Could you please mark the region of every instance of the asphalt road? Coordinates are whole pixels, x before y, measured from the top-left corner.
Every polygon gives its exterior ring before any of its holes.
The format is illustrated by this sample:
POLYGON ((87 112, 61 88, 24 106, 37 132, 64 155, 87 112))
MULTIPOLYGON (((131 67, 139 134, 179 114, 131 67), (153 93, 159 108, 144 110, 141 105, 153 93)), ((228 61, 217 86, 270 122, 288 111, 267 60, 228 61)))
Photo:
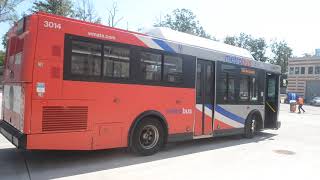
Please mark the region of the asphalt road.
POLYGON ((261 180, 268 179, 319 179, 318 169, 320 171, 320 107, 315 107, 305 106, 307 113, 303 114, 288 113, 289 108, 288 105, 282 105, 280 115, 282 122, 282 127, 278 131, 270 130, 261 133, 252 139, 244 139, 238 136, 210 139, 197 140, 180 143, 170 144, 162 151, 152 156, 144 157, 139 157, 128 153, 123 149, 106 150, 86 152, 74 151, 44 151, 26 152, 15 149, 5 138, 0 135, 0 180, 13 179, 110 179, 140 179, 157 179, 161 180, 182 179, 198 180, 203 179, 257 179, 261 180))

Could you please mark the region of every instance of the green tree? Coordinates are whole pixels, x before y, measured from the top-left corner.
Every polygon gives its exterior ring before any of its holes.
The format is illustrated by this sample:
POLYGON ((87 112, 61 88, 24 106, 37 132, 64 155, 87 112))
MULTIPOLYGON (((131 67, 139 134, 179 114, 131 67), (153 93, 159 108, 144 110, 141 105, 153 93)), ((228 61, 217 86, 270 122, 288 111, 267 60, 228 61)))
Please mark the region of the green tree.
POLYGON ((224 41, 224 43, 234 46, 237 46, 237 37, 235 36, 227 36, 224 41))
POLYGON ((263 62, 266 62, 268 58, 265 56, 267 48, 268 47, 266 41, 262 38, 255 38, 250 35, 244 33, 240 33, 240 35, 238 36, 227 36, 224 41, 224 43, 239 47, 244 48, 251 52, 251 53, 255 60, 263 62))
POLYGON ((216 40, 215 38, 208 34, 200 24, 196 16, 191 10, 185 9, 176 9, 170 14, 165 15, 164 20, 160 19, 153 25, 156 27, 167 27, 172 29, 175 30, 202 37, 211 39, 216 40))
POLYGON ((6 48, 7 46, 7 38, 8 32, 6 33, 2 36, 2 42, 3 48, 6 48))
POLYGON ((73 15, 73 4, 71 0, 43 0, 41 1, 35 1, 31 10, 32 12, 36 12, 41 11, 49 13, 64 16, 68 16, 66 17, 73 15))
POLYGON ((91 0, 81 0, 77 2, 79 3, 75 6, 73 17, 75 17, 74 18, 89 22, 97 23, 101 23, 101 19, 97 14, 94 6, 91 0))
MULTIPOLYGON (((20 15, 14 14, 16 15, 12 16, 10 20, 8 20, 9 24, 11 27, 15 25, 13 24, 23 17, 27 15, 24 13, 23 13, 20 15)), ((7 47, 7 40, 8 32, 4 33, 6 34, 3 34, 1 41, 1 43, 4 49, 7 47)))
POLYGON ((281 66, 281 69, 282 73, 286 73, 287 71, 288 64, 288 60, 291 56, 292 58, 292 49, 288 46, 287 42, 283 41, 277 42, 278 41, 273 41, 270 47, 271 47, 271 52, 273 53, 273 57, 270 59, 270 63, 275 64, 281 66))
POLYGON ((248 35, 244 33, 240 33, 240 35, 238 36, 228 36, 225 38, 224 43, 239 47, 248 49, 250 44, 250 41, 253 39, 251 35, 248 35))
POLYGON ((1 50, 0 51, 0 66, 2 66, 4 61, 5 52, 1 50))
POLYGON ((17 17, 15 7, 20 4, 24 0, 0 0, 0 23, 10 21, 14 21, 16 18, 17 17))
POLYGON ((249 41, 249 50, 254 58, 255 59, 262 62, 266 62, 268 59, 265 54, 266 54, 267 44, 263 38, 260 38, 256 39, 251 39, 251 41, 249 41))

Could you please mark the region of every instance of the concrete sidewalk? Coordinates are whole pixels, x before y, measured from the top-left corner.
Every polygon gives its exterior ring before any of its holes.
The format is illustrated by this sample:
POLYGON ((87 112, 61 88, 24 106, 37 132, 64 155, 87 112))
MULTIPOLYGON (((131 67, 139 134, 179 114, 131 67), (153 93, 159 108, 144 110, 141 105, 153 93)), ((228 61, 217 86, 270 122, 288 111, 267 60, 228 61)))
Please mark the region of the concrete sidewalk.
POLYGON ((307 113, 303 114, 289 113, 289 105, 281 105, 280 119, 282 120, 282 127, 277 131, 269 130, 262 133, 252 139, 244 139, 238 136, 210 139, 205 139, 174 144, 170 144, 161 152, 152 156, 144 157, 138 157, 124 151, 124 149, 79 152, 81 151, 43 151, 25 152, 16 150, 11 144, 0 136, 0 179, 30 179, 55 179, 140 179, 164 180, 179 179, 257 179, 261 180, 268 179, 318 179, 318 172, 320 165, 320 107, 305 106, 307 113))

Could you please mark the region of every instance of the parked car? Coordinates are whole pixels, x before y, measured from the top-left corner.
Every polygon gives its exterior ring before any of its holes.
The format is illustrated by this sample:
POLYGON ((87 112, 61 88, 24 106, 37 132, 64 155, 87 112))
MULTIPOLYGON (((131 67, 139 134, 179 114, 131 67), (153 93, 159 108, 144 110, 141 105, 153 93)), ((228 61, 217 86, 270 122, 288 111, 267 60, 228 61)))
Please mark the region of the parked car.
POLYGON ((310 102, 311 105, 316 105, 316 106, 320 105, 320 97, 314 97, 310 102))

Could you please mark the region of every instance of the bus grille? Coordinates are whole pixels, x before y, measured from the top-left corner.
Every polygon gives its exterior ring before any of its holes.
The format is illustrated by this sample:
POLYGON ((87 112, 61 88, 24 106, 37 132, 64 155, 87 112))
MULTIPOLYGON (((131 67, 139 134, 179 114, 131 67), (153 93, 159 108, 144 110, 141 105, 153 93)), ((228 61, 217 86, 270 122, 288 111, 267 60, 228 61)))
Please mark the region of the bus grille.
POLYGON ((58 131, 69 131, 86 130, 87 128, 88 111, 88 107, 82 106, 66 106, 68 107, 60 106, 46 106, 44 107, 43 108, 43 115, 42 130, 43 132, 58 131))

